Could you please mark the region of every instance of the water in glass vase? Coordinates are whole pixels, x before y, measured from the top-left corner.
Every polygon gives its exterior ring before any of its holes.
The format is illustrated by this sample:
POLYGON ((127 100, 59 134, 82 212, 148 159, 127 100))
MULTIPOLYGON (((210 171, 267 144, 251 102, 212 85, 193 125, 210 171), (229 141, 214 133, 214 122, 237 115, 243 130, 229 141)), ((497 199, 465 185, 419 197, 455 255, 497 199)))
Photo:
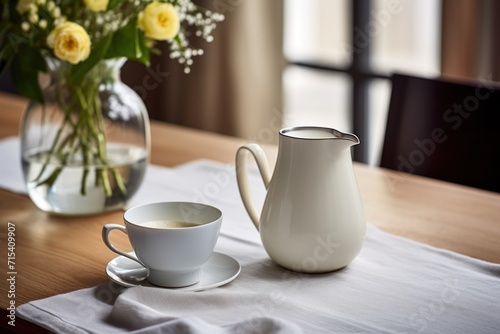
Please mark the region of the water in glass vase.
POLYGON ((122 144, 109 144, 107 151, 109 169, 115 168, 121 177, 126 188, 126 192, 122 191, 111 172, 107 173, 112 194, 107 197, 103 186, 96 181, 96 170, 102 166, 87 166, 88 171, 82 188, 82 182, 84 174, 84 168, 80 163, 70 162, 63 166, 53 158, 47 163, 47 151, 27 151, 23 157, 22 162, 24 174, 27 181, 27 189, 32 200, 41 209, 48 212, 70 215, 84 215, 104 212, 123 208, 127 201, 135 194, 141 183, 147 163, 147 151, 140 147, 122 144), (51 176, 56 169, 63 167, 52 186, 39 183, 51 176), (39 175, 45 165, 42 175, 39 175), (86 194, 81 194, 83 189, 86 194))

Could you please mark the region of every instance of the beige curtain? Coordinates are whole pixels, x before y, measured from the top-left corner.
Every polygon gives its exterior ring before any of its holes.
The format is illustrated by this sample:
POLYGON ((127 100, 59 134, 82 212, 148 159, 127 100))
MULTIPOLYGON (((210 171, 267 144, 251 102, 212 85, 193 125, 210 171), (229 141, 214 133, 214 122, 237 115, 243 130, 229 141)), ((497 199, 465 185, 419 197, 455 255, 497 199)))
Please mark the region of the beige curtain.
POLYGON ((151 68, 145 68, 139 64, 129 62, 124 66, 123 79, 144 98, 151 118, 197 128, 251 139, 258 137, 260 133, 275 123, 282 108, 281 74, 284 63, 282 52, 282 0, 211 0, 196 3, 225 14, 225 20, 219 24, 214 34, 215 40, 211 43, 200 42, 197 46, 202 47, 205 51, 203 56, 194 58, 194 63, 190 74, 183 74, 183 68, 175 62, 168 59, 168 51, 161 56, 154 56, 151 68))
POLYGON ((442 16, 443 20, 442 39, 442 69, 443 75, 447 76, 490 79, 496 81, 500 81, 500 19, 500 2, 496 0, 443 0, 443 7, 442 16))

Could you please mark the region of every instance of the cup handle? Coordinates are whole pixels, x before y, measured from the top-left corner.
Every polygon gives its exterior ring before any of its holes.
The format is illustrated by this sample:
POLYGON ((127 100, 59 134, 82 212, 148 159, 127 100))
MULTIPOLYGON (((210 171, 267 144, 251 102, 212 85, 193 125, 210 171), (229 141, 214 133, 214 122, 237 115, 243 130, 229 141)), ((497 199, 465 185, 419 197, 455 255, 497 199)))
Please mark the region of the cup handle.
POLYGON ((128 258, 139 263, 140 264, 145 267, 145 266, 136 256, 121 250, 115 247, 109 240, 109 234, 113 229, 119 230, 126 234, 127 234, 127 231, 125 227, 121 225, 115 224, 107 224, 103 226, 102 233, 102 238, 105 244, 109 249, 118 254, 128 258))
POLYGON ((266 189, 268 189, 271 178, 271 174, 267 158, 262 148, 256 144, 249 144, 240 147, 237 151, 236 156, 236 170, 237 182, 242 200, 249 216, 257 229, 259 229, 260 214, 259 214, 254 200, 250 192, 250 188, 248 183, 247 166, 247 156, 245 150, 249 151, 253 156, 257 164, 266 189))

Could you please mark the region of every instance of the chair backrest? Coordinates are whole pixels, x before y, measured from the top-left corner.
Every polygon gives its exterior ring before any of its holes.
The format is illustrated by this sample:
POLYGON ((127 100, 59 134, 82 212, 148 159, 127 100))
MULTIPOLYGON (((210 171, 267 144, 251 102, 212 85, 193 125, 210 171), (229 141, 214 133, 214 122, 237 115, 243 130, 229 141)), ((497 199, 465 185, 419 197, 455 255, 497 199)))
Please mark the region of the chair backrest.
POLYGON ((500 192, 500 85, 484 81, 458 82, 442 79, 429 79, 394 73, 392 80, 392 91, 380 166, 401 171, 492 191, 500 192))

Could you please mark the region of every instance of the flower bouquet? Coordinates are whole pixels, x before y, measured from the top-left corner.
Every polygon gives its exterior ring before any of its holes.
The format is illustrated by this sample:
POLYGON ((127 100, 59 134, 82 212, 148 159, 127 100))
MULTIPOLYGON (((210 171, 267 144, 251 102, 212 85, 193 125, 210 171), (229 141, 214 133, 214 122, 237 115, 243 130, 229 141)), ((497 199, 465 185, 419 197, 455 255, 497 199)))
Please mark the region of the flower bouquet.
MULTIPOLYGON (((222 15, 199 7, 190 0, 8 0, 2 2, 0 29, 0 70, 10 67, 13 83, 17 90, 32 101, 30 109, 37 109, 39 115, 35 117, 25 114, 22 127, 27 128, 37 124, 38 131, 22 134, 23 167, 29 195, 42 210, 63 213, 93 213, 120 206, 133 195, 144 172, 147 153, 135 154, 135 161, 141 161, 140 173, 132 168, 121 168, 125 164, 113 158, 118 150, 109 143, 120 133, 123 141, 142 134, 142 147, 149 150, 147 113, 137 116, 144 107, 141 101, 134 101, 131 95, 140 100, 135 92, 120 82, 118 69, 126 59, 136 60, 148 66, 151 54, 161 52, 155 47, 158 40, 169 44, 169 58, 176 59, 188 74, 194 57, 202 55, 204 50, 191 47, 188 39, 193 35, 208 42, 213 40, 212 33, 217 23, 225 19, 222 15), (105 203, 104 208, 85 210, 81 212, 54 207, 48 197, 59 189, 69 187, 65 179, 78 182, 77 201, 96 200, 105 203), (110 132, 112 119, 121 120, 121 125, 110 132), (142 125, 142 130, 129 132, 130 124, 142 125), (48 83, 43 81, 42 73, 48 73, 48 83), (55 115, 56 108, 60 115, 55 115)), ((68 198, 67 192, 59 192, 60 197, 68 198)))

